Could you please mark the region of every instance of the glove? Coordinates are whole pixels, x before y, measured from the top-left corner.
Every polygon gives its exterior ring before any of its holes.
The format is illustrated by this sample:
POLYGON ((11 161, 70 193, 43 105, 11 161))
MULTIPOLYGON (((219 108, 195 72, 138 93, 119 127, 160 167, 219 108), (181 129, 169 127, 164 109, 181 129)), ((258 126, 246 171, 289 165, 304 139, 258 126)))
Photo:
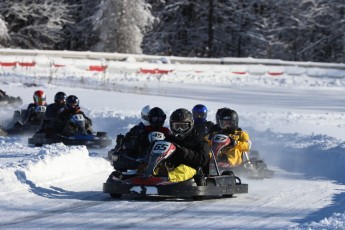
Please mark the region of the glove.
POLYGON ((238 146, 236 145, 238 144, 237 140, 233 139, 235 138, 230 137, 231 142, 230 142, 229 146, 232 147, 238 146))
POLYGON ((186 157, 186 152, 187 152, 185 147, 183 147, 175 143, 172 144, 174 144, 176 148, 175 152, 172 157, 174 157, 178 158, 183 161, 184 161, 184 160, 186 157))
POLYGON ((182 150, 182 147, 176 143, 172 143, 176 148, 175 152, 176 151, 177 152, 182 150))

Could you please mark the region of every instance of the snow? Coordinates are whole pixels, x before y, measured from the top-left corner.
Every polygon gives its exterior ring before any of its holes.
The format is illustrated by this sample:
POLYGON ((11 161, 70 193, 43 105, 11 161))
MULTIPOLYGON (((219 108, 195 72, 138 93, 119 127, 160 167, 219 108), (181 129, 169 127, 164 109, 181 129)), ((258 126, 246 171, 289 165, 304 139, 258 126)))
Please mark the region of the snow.
MULTIPOLYGON (((345 229, 345 181, 344 177, 345 149, 345 109, 343 96, 345 90, 344 71, 334 71, 334 77, 325 77, 310 67, 310 76, 290 67, 290 75, 269 76, 251 66, 240 66, 233 71, 251 70, 251 74, 236 76, 217 70, 214 65, 192 72, 194 65, 184 65, 186 71, 174 72, 160 76, 155 75, 110 73, 107 88, 102 88, 102 76, 96 74, 84 77, 82 82, 79 77, 80 73, 74 68, 65 68, 62 72, 56 71, 55 82, 49 85, 45 78, 37 78, 37 74, 24 69, 10 75, 0 74, 0 88, 12 96, 21 96, 24 102, 23 109, 32 101, 32 95, 35 90, 42 89, 47 93, 48 102, 52 102, 56 92, 61 91, 79 96, 83 110, 91 117, 96 131, 106 131, 113 141, 112 145, 105 149, 88 149, 84 146, 66 146, 60 143, 41 147, 28 147, 27 136, 0 137, 0 229, 51 229, 55 228, 74 229, 263 229, 345 229), (105 158, 109 149, 114 148, 116 135, 125 132, 140 121, 139 113, 142 107, 148 104, 161 107, 169 116, 175 109, 183 107, 189 109, 200 102, 209 108, 208 118, 213 121, 218 108, 227 107, 235 109, 240 114, 240 126, 250 134, 253 146, 264 158, 269 168, 275 170, 275 178, 254 181, 243 177, 241 182, 249 184, 249 194, 237 194, 232 198, 197 201, 151 197, 146 199, 129 197, 113 201, 108 195, 102 193, 102 186, 113 169, 105 158), (24 82, 37 84, 30 87, 24 82), (113 89, 108 89, 111 84, 116 84, 113 89)), ((6 107, 0 110, 0 121, 3 126, 12 116, 15 108, 6 107)), ((131 66, 142 65, 132 60, 131 66)))

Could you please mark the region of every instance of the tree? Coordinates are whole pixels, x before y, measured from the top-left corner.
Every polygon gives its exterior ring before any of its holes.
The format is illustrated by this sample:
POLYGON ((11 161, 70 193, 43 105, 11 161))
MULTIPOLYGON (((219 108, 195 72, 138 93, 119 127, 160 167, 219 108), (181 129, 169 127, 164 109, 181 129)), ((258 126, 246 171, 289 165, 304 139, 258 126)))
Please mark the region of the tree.
POLYGON ((0 47, 4 47, 8 44, 10 39, 8 34, 8 30, 5 22, 1 16, 0 17, 0 47))
POLYGON ((203 1, 199 0, 168 0, 155 4, 158 1, 150 0, 153 5, 153 12, 160 20, 154 25, 154 29, 144 36, 144 53, 181 56, 216 57, 241 57, 268 58, 301 61, 314 61, 343 62, 345 54, 345 36, 344 32, 345 24, 345 2, 341 0, 328 1, 324 0, 238 0, 234 1, 218 0, 203 1))
POLYGON ((10 37, 11 46, 23 48, 48 49, 56 49, 56 45, 64 39, 62 29, 65 23, 71 20, 67 13, 69 10, 69 5, 63 1, 57 2, 54 0, 42 0, 24 1, 16 0, 10 1, 0 0, 0 13, 8 24, 8 33, 10 37))
POLYGON ((138 1, 136 0, 105 0, 101 6, 99 12, 99 18, 97 18, 95 25, 100 34, 100 41, 92 48, 108 52, 132 53, 141 54, 142 50, 141 46, 142 44, 143 34, 147 32, 150 29, 153 22, 153 18, 150 12, 150 5, 143 0, 138 1))

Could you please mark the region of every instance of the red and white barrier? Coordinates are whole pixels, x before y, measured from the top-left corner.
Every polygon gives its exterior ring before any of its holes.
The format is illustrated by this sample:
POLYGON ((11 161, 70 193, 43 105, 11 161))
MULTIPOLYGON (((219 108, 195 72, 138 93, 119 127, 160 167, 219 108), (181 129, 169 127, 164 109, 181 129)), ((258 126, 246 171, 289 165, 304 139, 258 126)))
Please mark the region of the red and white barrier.
POLYGON ((314 77, 322 77, 326 76, 334 78, 341 78, 345 77, 345 64, 327 63, 293 62, 277 60, 245 58, 198 58, 164 57, 149 55, 136 55, 112 53, 61 51, 16 50, 10 49, 0 49, 0 67, 2 71, 10 73, 14 71, 19 74, 21 70, 25 71, 24 74, 33 74, 38 77, 40 74, 53 73, 57 74, 60 70, 67 74, 70 71, 72 75, 76 73, 83 76, 93 76, 100 74, 111 78, 114 74, 139 74, 162 75, 173 73, 198 74, 212 71, 215 76, 229 74, 227 75, 250 76, 248 75, 280 77, 288 75, 295 76, 304 75, 314 77))

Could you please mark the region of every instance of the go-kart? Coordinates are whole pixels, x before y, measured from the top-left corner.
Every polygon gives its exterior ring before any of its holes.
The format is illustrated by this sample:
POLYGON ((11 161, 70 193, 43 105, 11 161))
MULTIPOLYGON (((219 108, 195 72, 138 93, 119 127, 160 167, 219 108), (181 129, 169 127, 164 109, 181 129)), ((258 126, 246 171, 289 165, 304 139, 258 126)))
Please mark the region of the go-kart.
POLYGON ((4 107, 9 106, 16 107, 22 105, 23 103, 22 99, 19 97, 15 97, 7 95, 6 92, 0 89, 0 107, 4 107))
POLYGON ((12 120, 9 125, 10 128, 5 129, 5 131, 9 136, 16 135, 31 135, 35 133, 40 128, 42 120, 43 120, 46 109, 46 107, 44 106, 37 106, 31 116, 30 117, 27 113, 29 112, 25 109, 19 110, 14 111, 14 114, 12 120))
POLYGON ((72 133, 67 134, 63 132, 49 129, 49 131, 43 128, 37 131, 33 136, 33 137, 28 139, 28 145, 41 146, 45 144, 59 143, 61 142, 67 145, 85 145, 88 147, 95 147, 104 148, 112 143, 108 137, 106 132, 92 132, 86 131, 85 126, 86 122, 84 116, 80 114, 72 115, 68 124, 73 125, 74 129, 72 133))
POLYGON ((222 156, 221 153, 222 149, 223 149, 230 145, 231 141, 228 135, 220 134, 216 134, 211 137, 211 148, 215 157, 218 161, 218 166, 220 171, 227 171, 231 170, 237 175, 243 176, 249 178, 257 179, 270 178, 274 176, 274 171, 268 169, 266 164, 259 156, 259 152, 255 150, 248 152, 244 152, 242 158, 242 163, 236 166, 230 165, 225 155, 222 156))
MULTIPOLYGON (((151 138, 155 135, 162 137, 162 133, 151 132, 150 135, 150 141, 155 140, 152 142, 152 146, 145 169, 139 173, 139 170, 132 174, 124 172, 125 170, 120 171, 116 170, 112 172, 105 183, 103 185, 103 193, 109 193, 112 198, 119 198, 125 195, 135 195, 144 196, 153 195, 166 197, 183 198, 191 198, 196 200, 200 200, 206 197, 230 197, 234 194, 243 193, 248 193, 248 185, 241 182, 241 180, 230 171, 224 172, 221 175, 218 169, 215 175, 204 175, 200 168, 197 173, 193 178, 179 182, 173 182, 169 181, 169 168, 166 164, 166 160, 175 153, 176 148, 174 144, 170 142, 162 140, 162 138, 151 138)), ((118 155, 112 154, 110 159, 115 169, 117 168, 118 155)), ((213 162, 217 169, 217 163, 215 158, 213 155, 213 162)), ((133 159, 137 162, 139 159, 133 159)))

